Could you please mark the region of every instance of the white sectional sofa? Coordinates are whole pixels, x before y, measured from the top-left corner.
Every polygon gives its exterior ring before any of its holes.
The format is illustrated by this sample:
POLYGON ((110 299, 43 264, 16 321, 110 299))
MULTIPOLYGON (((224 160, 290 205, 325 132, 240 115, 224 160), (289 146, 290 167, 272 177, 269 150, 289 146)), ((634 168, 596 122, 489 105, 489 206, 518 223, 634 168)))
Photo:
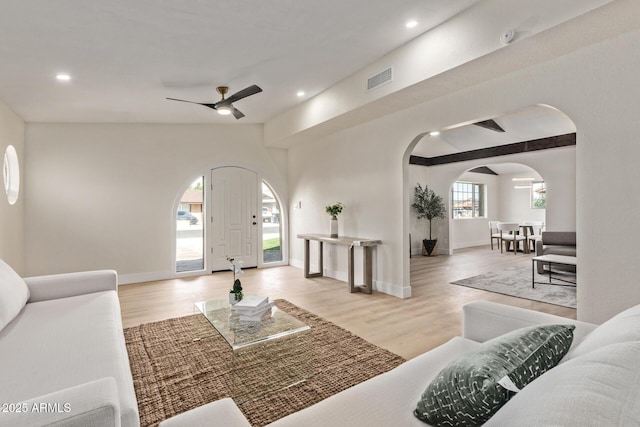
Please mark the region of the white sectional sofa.
POLYGON ((44 276, 22 279, 5 263, 0 261, 0 426, 39 426, 51 424, 69 426, 139 426, 137 403, 124 338, 117 292, 117 273, 111 270, 44 276))
MULTIPOLYGON (((600 326, 524 309, 483 301, 477 301, 463 306, 464 325, 461 337, 456 337, 446 343, 403 364, 393 370, 348 389, 312 406, 271 423, 270 427, 405 426, 426 426, 412 414, 424 390, 443 368, 451 362, 469 352, 477 349, 486 341, 519 328, 535 325, 552 324, 575 325, 571 347, 560 363, 526 386, 506 403, 485 425, 504 426, 617 426, 640 425, 640 314, 640 306, 629 309, 600 326)), ((178 415, 161 423, 161 427, 250 426, 232 399, 223 399, 178 415)))

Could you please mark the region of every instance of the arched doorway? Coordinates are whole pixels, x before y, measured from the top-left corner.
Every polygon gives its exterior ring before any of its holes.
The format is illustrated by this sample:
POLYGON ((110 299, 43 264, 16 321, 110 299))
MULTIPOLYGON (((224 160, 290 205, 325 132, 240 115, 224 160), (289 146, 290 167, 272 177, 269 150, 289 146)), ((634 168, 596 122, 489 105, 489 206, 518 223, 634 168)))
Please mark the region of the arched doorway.
POLYGON ((546 194, 539 191, 545 187, 544 177, 531 167, 518 163, 489 163, 482 166, 469 169, 456 178, 451 184, 449 203, 451 215, 450 224, 450 253, 463 248, 489 245, 488 234, 488 221, 495 221, 539 224, 544 227, 546 219, 546 211, 544 203, 546 194))
MULTIPOLYGON (((477 120, 418 135, 411 143, 403 161, 405 212, 404 228, 409 248, 405 265, 407 282, 410 282, 409 257, 420 253, 420 226, 410 208, 415 183, 426 184, 447 201, 448 213, 445 219, 434 223, 440 246, 439 254, 454 254, 454 229, 452 213, 452 186, 465 172, 482 166, 502 164, 519 164, 527 166, 536 172, 545 183, 545 198, 546 206, 544 222, 548 229, 565 230, 576 230, 576 178, 575 174, 576 156, 576 129, 574 123, 563 113, 555 108, 543 105, 536 105, 490 119, 477 120), (494 123, 503 126, 503 132, 498 129, 492 129, 494 123)), ((484 237, 488 244, 488 227, 484 237)))

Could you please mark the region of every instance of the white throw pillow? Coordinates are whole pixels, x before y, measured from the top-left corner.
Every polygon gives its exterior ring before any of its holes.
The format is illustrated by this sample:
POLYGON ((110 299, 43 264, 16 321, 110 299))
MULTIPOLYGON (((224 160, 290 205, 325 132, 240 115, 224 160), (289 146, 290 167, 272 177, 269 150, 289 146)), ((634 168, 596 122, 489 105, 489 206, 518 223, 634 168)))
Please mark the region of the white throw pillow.
POLYGON ((488 426, 561 426, 566 427, 577 426, 626 426, 637 425, 640 418, 640 362, 640 342, 626 342, 610 345, 559 365, 544 374, 525 387, 483 425, 488 426))
POLYGON ((616 343, 632 341, 640 341, 640 305, 636 305, 618 314, 599 326, 591 332, 578 344, 568 352, 564 360, 565 361, 581 356, 605 346, 616 343))
POLYGON ((10 322, 15 318, 25 305, 30 296, 28 287, 24 281, 10 266, 0 259, 0 331, 10 322))

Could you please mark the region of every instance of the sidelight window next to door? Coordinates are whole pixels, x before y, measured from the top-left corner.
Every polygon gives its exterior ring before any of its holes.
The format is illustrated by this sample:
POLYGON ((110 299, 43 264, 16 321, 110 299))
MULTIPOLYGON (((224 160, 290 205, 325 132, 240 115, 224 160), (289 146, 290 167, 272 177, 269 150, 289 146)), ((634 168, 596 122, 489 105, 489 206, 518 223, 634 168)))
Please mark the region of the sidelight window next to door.
POLYGON ((204 270, 204 220, 203 216, 204 196, 204 177, 199 177, 185 191, 180 200, 176 214, 176 272, 182 272, 204 270))
POLYGON ((282 237, 281 214, 280 203, 267 183, 263 180, 262 185, 262 230, 263 264, 278 262, 283 261, 282 246, 282 237))

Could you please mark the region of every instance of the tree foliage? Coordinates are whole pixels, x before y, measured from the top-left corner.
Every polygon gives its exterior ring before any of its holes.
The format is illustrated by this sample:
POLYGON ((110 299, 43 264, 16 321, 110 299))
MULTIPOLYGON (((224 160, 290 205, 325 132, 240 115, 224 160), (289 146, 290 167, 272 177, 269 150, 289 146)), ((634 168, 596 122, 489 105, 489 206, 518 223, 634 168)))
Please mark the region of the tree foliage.
POLYGON ((429 240, 432 240, 432 220, 436 218, 444 219, 446 212, 446 207, 441 196, 436 195, 434 191, 430 189, 425 184, 424 188, 418 183, 414 191, 414 202, 411 206, 417 211, 417 218, 420 219, 426 218, 429 222, 429 240))

